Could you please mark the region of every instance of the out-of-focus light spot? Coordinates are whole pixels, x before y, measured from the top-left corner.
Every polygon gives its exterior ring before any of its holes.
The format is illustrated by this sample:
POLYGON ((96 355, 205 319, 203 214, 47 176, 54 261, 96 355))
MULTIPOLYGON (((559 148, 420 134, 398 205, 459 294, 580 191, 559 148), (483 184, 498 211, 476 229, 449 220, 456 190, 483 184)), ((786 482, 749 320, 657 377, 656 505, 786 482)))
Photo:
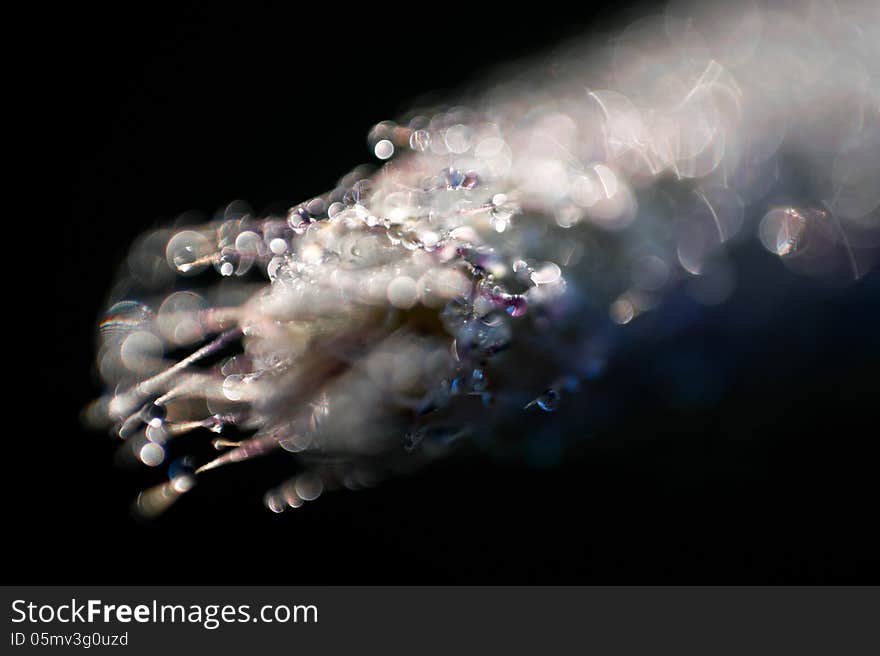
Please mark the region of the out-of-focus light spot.
POLYGON ((164 512, 184 493, 194 486, 194 478, 191 483, 170 481, 155 486, 140 493, 135 502, 133 510, 135 516, 140 519, 147 520, 154 519, 164 512))
POLYGON ((415 280, 407 276, 398 276, 391 281, 387 288, 387 296, 388 300, 393 306, 403 309, 408 309, 414 306, 418 299, 418 288, 415 280))
POLYGON ((151 467, 155 467, 159 465, 163 462, 165 455, 164 449, 160 444, 152 442, 148 442, 140 448, 138 455, 140 460, 146 465, 151 467))
POLYGON ((243 255, 256 256, 260 255, 263 249, 263 240, 258 234, 252 231, 243 231, 236 237, 235 244, 235 248, 243 255))
POLYGON ((550 285, 555 283, 561 279, 561 270, 559 266, 552 262, 546 262, 539 267, 539 268, 532 272, 530 278, 535 285, 550 285))
POLYGON ((199 273, 207 267, 210 262, 205 259, 211 253, 211 245, 207 238, 201 233, 191 230, 184 230, 174 235, 169 241, 166 248, 166 256, 169 266, 175 271, 183 275, 194 275, 199 273))
POLYGON ((447 129, 444 136, 446 145, 449 151, 456 154, 461 154, 467 151, 470 147, 470 128, 462 124, 457 124, 447 129))
POLYGON ((614 322, 620 325, 624 325, 630 322, 635 316, 635 308, 632 302, 626 298, 619 298, 612 303, 609 309, 609 315, 614 322))
POLYGON ((584 175, 576 177, 573 181, 571 187, 571 196, 573 201, 582 208, 589 208, 593 206, 599 198, 599 190, 596 184, 591 177, 584 175))
POLYGON ((264 498, 264 503, 269 510, 277 514, 282 513, 286 507, 286 501, 276 492, 273 491, 266 494, 264 498))
POLYGON ((163 352, 161 340, 151 332, 143 331, 137 331, 128 335, 121 344, 120 355, 123 365, 129 370, 135 373, 142 374, 151 373, 161 366, 161 359, 163 352))
POLYGON ((222 383, 222 390, 225 397, 231 401, 240 401, 243 397, 244 376, 240 374, 232 374, 227 376, 222 383))
POLYGON ((173 293, 164 300, 157 313, 156 324, 163 337, 173 344, 182 346, 198 341, 204 338, 205 333, 201 323, 201 312, 209 306, 204 298, 194 292, 182 291, 173 293))
POLYGON ((288 506, 295 509, 301 507, 304 503, 303 499, 296 492, 295 482, 289 482, 282 487, 282 494, 288 506))
POLYGON ((845 145, 835 157, 832 168, 833 201, 831 205, 836 214, 846 219, 860 219, 878 208, 880 204, 880 161, 877 154, 880 149, 880 123, 877 119, 878 108, 874 107, 874 127, 867 130, 856 139, 845 145))
POLYGON ((430 147, 431 141, 430 133, 425 130, 416 130, 411 134, 409 142, 411 149, 418 152, 424 152, 430 147))
POLYGON ((609 199, 614 197, 618 192, 618 179, 615 173, 608 167, 598 163, 594 168, 602 189, 602 193, 604 197, 609 199))
POLYGON ((633 265, 631 277, 634 284, 641 289, 648 291, 655 291, 659 290, 666 284, 669 277, 669 267, 663 259, 655 255, 649 255, 636 259, 633 265))
POLYGON ((171 484, 174 490, 179 493, 184 493, 192 489, 196 483, 196 479, 192 475, 184 474, 176 476, 171 480, 171 484))
POLYGON ((310 501, 318 498, 323 491, 324 487, 322 479, 317 474, 311 473, 304 473, 296 478, 295 485, 295 491, 300 498, 306 501, 310 501))
POLYGON ((773 253, 782 257, 793 255, 803 246, 807 229, 807 218, 797 210, 790 207, 788 208, 776 208, 767 213, 762 219, 759 226, 759 238, 766 249, 773 253))
POLYGON ((284 239, 280 238, 275 238, 270 241, 269 247, 272 253, 276 255, 280 255, 284 254, 287 250, 287 243, 284 239))
POLYGON ((374 147, 374 153, 377 158, 381 160, 386 160, 392 157, 394 153, 394 146, 392 142, 386 139, 378 141, 374 147))

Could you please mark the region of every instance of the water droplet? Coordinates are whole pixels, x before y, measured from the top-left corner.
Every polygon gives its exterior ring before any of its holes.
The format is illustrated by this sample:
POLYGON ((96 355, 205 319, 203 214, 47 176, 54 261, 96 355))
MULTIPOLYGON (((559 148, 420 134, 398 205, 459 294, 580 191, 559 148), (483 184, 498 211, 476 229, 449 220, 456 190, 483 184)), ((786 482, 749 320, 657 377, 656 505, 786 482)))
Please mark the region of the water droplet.
POLYGON ((408 309, 414 306, 418 300, 418 289, 416 281, 407 276, 398 276, 388 285, 387 292, 387 297, 390 303, 397 308, 408 309))
POLYGON ((465 175, 462 185, 463 189, 471 190, 475 188, 479 185, 479 177, 477 173, 473 171, 468 171, 465 175))
POLYGON ((493 210, 490 217, 490 226, 498 233, 503 233, 507 229, 509 221, 507 217, 501 217, 497 216, 493 210))
POLYGON ((196 253, 193 247, 189 246, 185 246, 177 251, 173 257, 173 262, 178 270, 185 273, 191 269, 197 259, 196 253))
POLYGON ((625 297, 620 297, 611 304, 609 308, 609 315, 614 322, 619 325, 624 325, 630 322, 636 315, 636 309, 631 301, 625 297))
POLYGON ((271 240, 269 244, 269 248, 271 252, 275 255, 283 255, 287 251, 288 247, 287 241, 280 237, 276 237, 271 240))
POLYGON ((530 278, 535 285, 548 285, 557 282, 561 276, 561 270, 559 266, 552 262, 547 262, 543 264, 536 270, 532 272, 530 278))
POLYGON ((471 390, 476 393, 480 393, 486 390, 488 382, 485 376, 485 372, 481 369, 477 368, 472 371, 471 378, 471 390))
POLYGON ((448 128, 444 135, 444 141, 447 148, 451 153, 461 154, 467 151, 470 147, 470 130, 465 124, 457 124, 448 128))
POLYGON ((352 187, 350 192, 353 202, 357 204, 362 204, 367 202, 372 192, 372 183, 368 180, 358 180, 352 187))
POLYGON ((228 247, 222 250, 214 265, 216 269, 222 276, 227 277, 232 275, 236 270, 240 262, 240 257, 238 252, 234 248, 228 247))
POLYGON ((209 264, 204 258, 210 254, 211 248, 207 238, 200 233, 192 230, 184 230, 172 236, 166 247, 166 258, 170 266, 180 274, 189 275, 194 275, 202 271, 209 264))
POLYGON ((492 218, 498 221, 509 221, 512 217, 514 213, 514 208, 511 204, 504 202, 506 203, 493 205, 492 209, 489 211, 492 218))
POLYGON ((759 236, 766 249, 782 257, 793 255, 803 247, 807 230, 807 218, 794 208, 779 208, 770 211, 763 218, 759 227, 759 236))
POLYGON ((287 506, 285 499, 275 492, 268 492, 264 498, 264 503, 269 510, 277 514, 283 512, 287 506))
POLYGON ((288 223, 293 230, 298 234, 302 234, 312 219, 310 212, 306 209, 302 207, 298 207, 290 210, 288 214, 288 223))
POLYGON ((507 305, 506 312, 513 317, 518 317, 524 315, 527 310, 527 302, 524 296, 520 295, 512 295, 507 301, 507 305))
POLYGON ((305 501, 310 501, 318 498, 323 491, 324 485, 321 477, 314 473, 308 472, 297 477, 294 486, 296 492, 299 497, 305 501))
POLYGON ((416 130, 411 134, 409 142, 412 150, 419 152, 424 152, 430 147, 431 141, 430 133, 425 130, 416 130))
POLYGON ((460 189, 464 184, 466 177, 463 172, 450 166, 444 173, 445 180, 447 189, 452 190, 460 189))
POLYGON ((301 507, 304 503, 303 499, 300 498, 295 489, 295 481, 290 481, 281 487, 281 492, 288 506, 293 509, 301 507))
POLYGON ((557 410, 561 399, 560 394, 552 388, 545 391, 545 392, 535 399, 535 402, 542 411, 549 412, 553 412, 557 410))
POLYGON ((158 425, 150 424, 146 425, 144 433, 146 437, 149 441, 163 444, 168 441, 169 436, 164 422, 160 422, 158 425))
POLYGON ((265 252, 265 246, 262 237, 252 230, 247 230, 242 232, 237 236, 234 244, 235 248, 240 255, 247 258, 254 257, 261 255, 265 252))
POLYGON ((233 374, 228 376, 227 376, 222 384, 222 390, 227 399, 231 401, 239 401, 243 396, 243 392, 244 376, 239 374, 233 374))
POLYGON ((276 256, 271 259, 267 266, 267 274, 271 282, 274 282, 280 278, 283 278, 288 272, 287 261, 284 257, 276 256))
POLYGON ((394 146, 392 142, 387 139, 379 140, 374 147, 374 153, 377 158, 381 160, 388 160, 394 153, 394 146))
POLYGON ((150 403, 142 410, 142 416, 145 423, 154 428, 158 428, 161 427, 166 416, 166 408, 162 405, 154 403, 150 403))
POLYGON ((343 203, 336 201, 331 204, 328 208, 327 213, 329 218, 333 218, 345 209, 345 207, 343 203))
POLYGON ((490 223, 497 232, 503 232, 509 225, 513 216, 518 211, 518 207, 514 203, 508 202, 507 197, 503 194, 497 194, 493 197, 492 204, 490 211, 490 223))
POLYGON ((196 483, 195 477, 189 474, 184 474, 174 477, 171 481, 171 485, 175 492, 182 494, 192 489, 196 483))
POLYGON ((155 467, 159 465, 163 462, 165 455, 164 448, 159 444, 152 442, 148 442, 139 449, 139 458, 146 466, 155 467))

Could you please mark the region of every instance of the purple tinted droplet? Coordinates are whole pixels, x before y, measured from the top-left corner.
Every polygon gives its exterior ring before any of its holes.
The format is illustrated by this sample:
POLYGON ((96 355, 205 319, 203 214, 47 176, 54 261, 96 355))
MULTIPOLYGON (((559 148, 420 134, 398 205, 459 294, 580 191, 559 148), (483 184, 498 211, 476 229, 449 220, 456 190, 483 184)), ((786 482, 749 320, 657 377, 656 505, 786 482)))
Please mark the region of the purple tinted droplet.
POLYGON ((290 211, 288 215, 288 224, 295 230, 303 228, 312 221, 311 213, 306 209, 301 206, 290 211))
POLYGON ((476 172, 472 171, 468 171, 465 175, 462 182, 461 186, 465 189, 469 190, 473 189, 477 187, 479 183, 479 178, 476 172))
POLYGON ((466 178, 465 174, 459 170, 452 167, 450 167, 444 172, 447 189, 453 190, 462 188, 466 178))
POLYGON ((507 305, 506 312, 513 317, 518 317, 524 315, 527 309, 527 303, 525 297, 521 295, 513 295, 506 301, 507 305))
POLYGON ((352 200, 356 203, 365 203, 369 197, 372 191, 372 185, 369 180, 364 179, 357 182, 352 186, 351 193, 352 200))

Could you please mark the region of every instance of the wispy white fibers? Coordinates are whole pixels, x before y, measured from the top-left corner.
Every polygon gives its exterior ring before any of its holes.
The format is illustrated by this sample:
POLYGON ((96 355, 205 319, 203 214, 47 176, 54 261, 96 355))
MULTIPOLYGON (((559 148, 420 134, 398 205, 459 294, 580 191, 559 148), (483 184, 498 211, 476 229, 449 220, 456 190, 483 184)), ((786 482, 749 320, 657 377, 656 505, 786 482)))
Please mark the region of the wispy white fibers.
POLYGON ((389 472, 414 468, 467 435, 488 434, 525 413, 553 412, 582 380, 599 376, 607 364, 615 331, 623 331, 685 286, 701 304, 722 304, 736 285, 736 265, 724 245, 755 238, 793 270, 810 275, 858 278, 872 265, 880 242, 880 16, 877 2, 725 3, 673 2, 663 13, 640 20, 608 43, 571 44, 529 71, 486 81, 472 97, 376 125, 369 135, 372 151, 383 164, 379 170, 356 169, 329 192, 292 208, 286 216, 255 217, 245 205, 235 202, 210 223, 176 231, 161 229, 142 236, 131 250, 125 298, 115 299, 100 327, 98 365, 109 391, 91 410, 92 418, 111 422, 144 464, 160 467, 169 441, 192 428, 231 433, 213 442, 222 452, 215 461, 174 463, 168 483, 144 494, 140 506, 148 516, 159 512, 195 482, 194 475, 230 463, 282 450, 298 454, 298 476, 268 493, 266 503, 274 512, 304 504, 332 488, 369 486, 389 472))

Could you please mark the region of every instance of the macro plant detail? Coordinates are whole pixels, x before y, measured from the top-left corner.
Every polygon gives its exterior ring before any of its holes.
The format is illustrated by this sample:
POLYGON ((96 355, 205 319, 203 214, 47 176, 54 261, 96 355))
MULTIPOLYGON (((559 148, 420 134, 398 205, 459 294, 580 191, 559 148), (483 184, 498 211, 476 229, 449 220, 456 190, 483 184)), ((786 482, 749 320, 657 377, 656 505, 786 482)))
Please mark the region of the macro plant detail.
POLYGON ((527 457, 540 459, 541 429, 565 403, 587 403, 622 351, 641 341, 654 349, 705 308, 722 307, 736 291, 757 295, 787 275, 807 275, 833 286, 860 279, 874 264, 880 244, 880 11, 875 3, 808 3, 802 5, 750 4, 736 8, 673 4, 665 13, 636 23, 607 43, 568 45, 523 70, 502 71, 453 104, 418 109, 399 120, 378 122, 367 139, 378 166, 358 166, 335 187, 278 215, 258 215, 240 201, 229 204, 207 222, 159 227, 136 240, 100 325, 97 366, 108 392, 86 411, 93 425, 111 425, 125 452, 146 466, 167 469, 167 478, 141 494, 135 508, 142 517, 156 517, 211 469, 262 456, 292 454, 296 474, 268 491, 264 502, 275 513, 315 499, 326 490, 367 488, 389 475, 415 470, 465 441, 489 450, 518 449, 506 436, 528 429, 527 457), (176 453, 175 444, 195 430, 213 443, 217 457, 203 461, 176 453), (783 266, 758 283, 740 273, 761 258, 776 258, 783 266))

